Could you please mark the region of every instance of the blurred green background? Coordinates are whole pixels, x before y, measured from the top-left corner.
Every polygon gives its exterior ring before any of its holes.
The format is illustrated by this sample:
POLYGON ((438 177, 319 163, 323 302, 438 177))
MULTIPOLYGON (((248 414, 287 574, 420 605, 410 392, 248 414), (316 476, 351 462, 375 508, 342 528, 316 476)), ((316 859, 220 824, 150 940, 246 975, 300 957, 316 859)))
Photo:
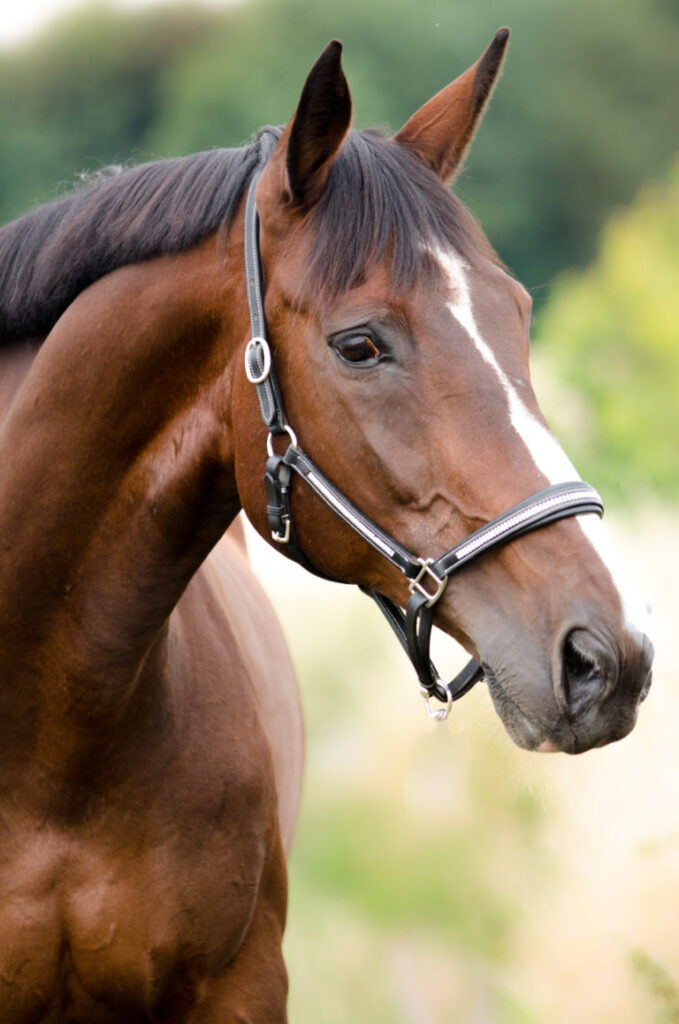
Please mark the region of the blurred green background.
POLYGON ((307 790, 291 867, 290 923, 287 942, 293 1024, 345 1024, 347 1020, 412 1024, 649 1024, 679 1021, 679 668, 673 644, 677 605, 679 461, 679 140, 677 136, 679 9, 675 0, 478 0, 473 5, 452 0, 336 0, 331 4, 284 0, 245 0, 228 6, 158 5, 131 12, 100 4, 83 7, 50 23, 26 41, 0 50, 0 223, 69 188, 79 174, 106 166, 243 143, 261 124, 285 122, 294 109, 307 70, 330 37, 342 39, 357 124, 397 129, 417 106, 473 62, 502 23, 513 29, 506 69, 455 190, 478 216, 500 255, 535 296, 534 371, 544 410, 584 475, 601 489, 630 570, 655 601, 658 629, 656 683, 635 733, 621 744, 574 759, 532 757, 512 748, 481 690, 464 699, 449 729, 428 726, 409 671, 364 598, 304 577, 252 539, 252 557, 283 616, 300 672, 309 731, 307 790))

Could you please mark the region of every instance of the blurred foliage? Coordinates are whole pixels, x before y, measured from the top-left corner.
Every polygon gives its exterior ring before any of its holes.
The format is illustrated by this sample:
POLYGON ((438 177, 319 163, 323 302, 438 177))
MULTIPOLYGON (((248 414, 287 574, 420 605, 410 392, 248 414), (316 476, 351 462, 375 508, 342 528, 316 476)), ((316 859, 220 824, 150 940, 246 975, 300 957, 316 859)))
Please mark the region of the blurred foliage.
POLYGON ((0 220, 5 220, 44 199, 51 198, 63 183, 72 183, 75 174, 133 158, 144 150, 148 134, 160 113, 159 83, 166 67, 179 54, 206 37, 220 19, 214 11, 191 5, 147 10, 127 15, 107 6, 89 7, 56 20, 46 31, 22 47, 0 54, 0 128, 3 140, 3 158, 0 164, 0 220))
POLYGON ((494 722, 476 720, 485 713, 482 693, 471 694, 456 718, 472 715, 477 743, 461 746, 445 727, 431 728, 420 704, 408 664, 371 603, 359 594, 315 581, 306 601, 286 602, 285 620, 295 640, 308 729, 308 759, 301 819, 290 862, 291 916, 286 937, 286 955, 292 980, 290 1020, 320 1024, 342 1024, 350 1018, 374 1022, 489 1019, 496 1024, 537 1024, 538 1020, 506 978, 526 904, 548 890, 553 878, 552 856, 541 846, 545 807, 530 779, 517 777, 516 766, 525 755, 511 748, 494 722), (331 627, 309 629, 309 623, 321 619, 324 593, 333 610, 331 627))
MULTIPOLYGON (((300 568, 270 557, 259 540, 258 574, 269 566, 269 586, 296 657, 308 727, 305 784, 300 821, 290 860, 290 912, 284 947, 291 980, 289 1019, 297 1024, 452 1024, 659 1024, 676 1020, 679 945, 675 911, 679 881, 679 847, 676 736, 679 708, 676 646, 663 640, 675 627, 669 596, 658 603, 668 611, 658 643, 657 675, 666 699, 650 696, 634 733, 623 742, 575 759, 539 757, 511 745, 482 686, 459 701, 446 725, 430 723, 424 713, 410 665, 372 603, 358 592, 305 576, 300 568)), ((665 595, 674 594, 678 541, 673 517, 643 527, 644 543, 639 545, 639 523, 624 534, 631 562, 666 571, 665 595)), ((437 637, 436 663, 453 672, 466 658, 448 638, 437 637)))
POLYGON ((629 956, 630 966, 646 986, 653 997, 658 1008, 656 1018, 657 1024, 679 1024, 679 985, 672 977, 668 970, 643 951, 634 949, 629 956))
POLYGON ((675 142, 676 93, 679 82, 679 15, 669 0, 570 0, 488 0, 472 5, 444 0, 337 1, 332 4, 309 4, 307 0, 251 0, 219 10, 192 5, 157 6, 141 12, 123 13, 108 5, 89 6, 56 22, 32 42, 0 54, 0 121, 4 155, 0 170, 0 220, 6 220, 53 193, 58 182, 109 163, 244 142, 260 124, 285 122, 293 111, 307 70, 329 38, 340 37, 345 44, 345 65, 355 99, 357 124, 399 127, 424 100, 473 62, 503 22, 514 30, 504 76, 457 190, 481 219, 503 258, 531 288, 540 290, 557 269, 590 259, 596 234, 612 204, 627 202, 645 178, 666 165, 675 142))
POLYGON ((652 492, 675 501, 679 498, 679 459, 676 454, 679 430, 679 160, 665 183, 644 187, 630 207, 613 215, 602 233, 597 259, 587 270, 566 272, 555 281, 549 302, 540 315, 536 332, 542 343, 540 355, 548 360, 550 374, 572 388, 572 393, 559 396, 549 417, 559 434, 569 438, 568 447, 584 475, 598 483, 613 498, 637 501, 652 492))

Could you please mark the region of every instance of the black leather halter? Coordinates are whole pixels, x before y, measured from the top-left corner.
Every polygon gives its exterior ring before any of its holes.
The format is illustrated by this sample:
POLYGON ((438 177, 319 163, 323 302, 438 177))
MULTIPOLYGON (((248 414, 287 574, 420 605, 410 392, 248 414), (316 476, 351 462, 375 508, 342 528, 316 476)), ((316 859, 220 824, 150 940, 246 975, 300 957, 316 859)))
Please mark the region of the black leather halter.
POLYGON ((259 222, 255 199, 256 175, 248 191, 245 215, 245 268, 252 337, 245 350, 245 370, 249 381, 255 386, 263 420, 269 432, 265 478, 268 518, 273 540, 286 546, 290 555, 310 572, 324 577, 308 560, 297 542, 292 519, 290 496, 293 475, 299 476, 340 518, 407 577, 410 594, 405 611, 384 595, 361 587, 377 603, 414 666, 431 715, 440 719, 446 717, 452 704, 485 675, 482 667, 474 658, 450 683, 443 682, 430 658, 430 638, 435 608, 450 576, 476 557, 529 531, 567 517, 589 513, 603 515, 603 504, 597 492, 588 484, 578 481, 548 486, 503 513, 435 559, 416 556, 364 515, 323 473, 298 444, 294 429, 288 424, 266 334, 259 248, 259 222), (273 437, 287 434, 288 448, 282 456, 274 452, 273 437), (435 696, 444 706, 433 711, 429 702, 435 696))

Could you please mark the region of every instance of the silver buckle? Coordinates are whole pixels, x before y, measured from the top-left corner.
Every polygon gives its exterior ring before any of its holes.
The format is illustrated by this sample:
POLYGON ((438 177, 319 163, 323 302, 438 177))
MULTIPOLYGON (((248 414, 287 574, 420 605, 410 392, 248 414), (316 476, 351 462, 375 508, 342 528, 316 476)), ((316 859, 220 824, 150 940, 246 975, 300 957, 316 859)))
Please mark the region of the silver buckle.
POLYGON ((282 519, 284 523, 284 532, 280 533, 272 530, 271 533, 272 539, 279 544, 285 544, 289 543, 291 531, 291 521, 289 515, 284 515, 282 519))
POLYGON ((434 721, 441 722, 445 721, 448 717, 452 707, 453 699, 451 691, 441 679, 436 680, 447 695, 446 702, 439 702, 441 707, 432 707, 431 702, 433 700, 439 701, 439 698, 436 697, 425 688, 421 686, 421 694, 425 702, 427 713, 434 721))
POLYGON ((271 370, 272 360, 270 347, 266 339, 257 336, 250 339, 246 347, 245 354, 245 370, 247 378, 252 384, 257 385, 264 383, 268 377, 271 370), (254 350, 255 346, 260 346, 263 359, 263 367, 259 374, 255 375, 251 369, 249 357, 250 352, 254 350))
POLYGON ((446 587, 448 580, 448 576, 440 577, 430 568, 434 560, 418 558, 418 562, 421 568, 417 576, 409 582, 409 587, 410 593, 418 592, 419 594, 427 599, 426 606, 431 607, 438 601, 446 587), (422 581, 426 575, 435 582, 436 588, 435 592, 431 593, 422 585, 422 581))

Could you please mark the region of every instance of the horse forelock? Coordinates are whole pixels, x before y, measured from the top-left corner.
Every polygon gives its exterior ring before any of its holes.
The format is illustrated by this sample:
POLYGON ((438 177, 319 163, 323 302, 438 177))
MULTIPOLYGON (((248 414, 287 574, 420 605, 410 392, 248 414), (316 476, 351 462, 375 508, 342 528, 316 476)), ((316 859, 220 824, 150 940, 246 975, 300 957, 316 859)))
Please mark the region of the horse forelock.
POLYGON ((329 301, 361 282, 368 271, 385 257, 389 257, 391 278, 395 289, 410 286, 428 263, 422 256, 431 248, 452 248, 467 260, 481 255, 494 261, 498 259, 478 224, 459 199, 441 182, 439 178, 405 147, 374 130, 358 130, 349 132, 331 170, 323 196, 312 210, 308 225, 313 237, 306 280, 316 294, 329 301))

